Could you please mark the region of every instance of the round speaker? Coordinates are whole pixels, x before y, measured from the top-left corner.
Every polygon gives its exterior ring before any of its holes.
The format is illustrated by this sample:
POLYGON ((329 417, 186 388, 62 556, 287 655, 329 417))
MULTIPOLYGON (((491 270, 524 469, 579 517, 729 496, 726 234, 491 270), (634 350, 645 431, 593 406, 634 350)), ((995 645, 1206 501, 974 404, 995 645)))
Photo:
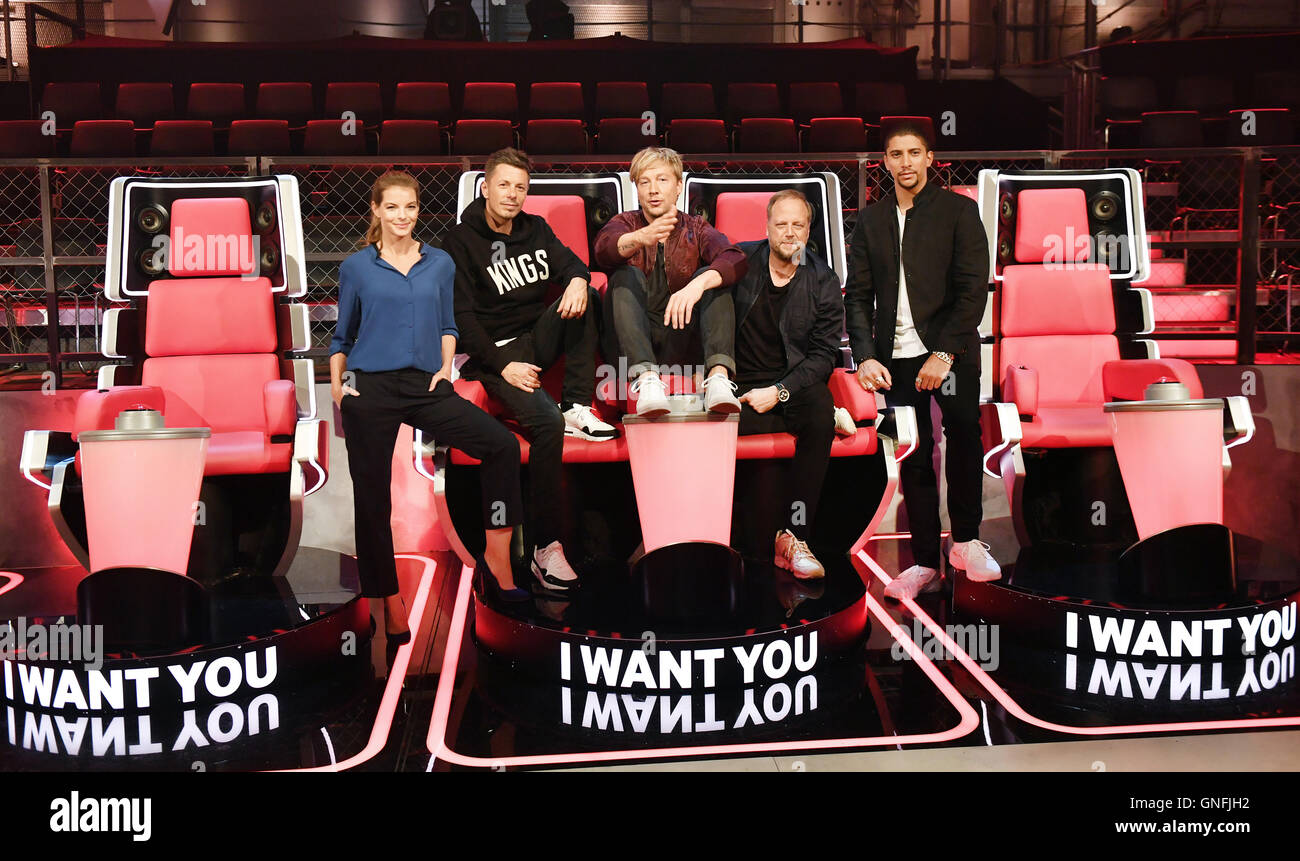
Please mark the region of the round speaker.
POLYGON ((150 277, 158 276, 165 271, 165 254, 159 253, 162 249, 150 246, 142 250, 138 258, 138 263, 142 271, 150 277))
POLYGON ((1015 204, 1013 196, 1009 193, 1003 193, 999 199, 998 215, 1000 222, 1004 225, 1010 225, 1014 219, 1015 215, 1015 204))
POLYGON ((276 215, 274 207, 270 202, 263 202, 256 211, 254 219, 254 224, 255 230, 259 233, 266 233, 271 231, 276 225, 276 215))
POLYGON ((591 201, 589 208, 589 217, 593 225, 599 228, 606 224, 613 216, 613 209, 609 202, 600 198, 591 201))
POLYGON ((278 266, 279 260, 278 248, 268 245, 262 249, 260 256, 260 267, 263 274, 273 270, 278 266))
POLYGON ((1004 235, 999 238, 997 247, 998 259, 1004 265, 1014 262, 1013 247, 1010 237, 1004 235))
POLYGON ((136 212, 136 225, 145 233, 151 235, 159 233, 165 229, 168 217, 166 209, 160 204, 149 204, 136 212))
POLYGON ((1089 202, 1090 212, 1093 219, 1100 222, 1109 222, 1119 214, 1121 201, 1119 195, 1112 191, 1107 190, 1099 192, 1093 196, 1089 202))
POLYGON ((704 219, 712 223, 710 208, 704 201, 698 201, 691 207, 691 214, 704 219))

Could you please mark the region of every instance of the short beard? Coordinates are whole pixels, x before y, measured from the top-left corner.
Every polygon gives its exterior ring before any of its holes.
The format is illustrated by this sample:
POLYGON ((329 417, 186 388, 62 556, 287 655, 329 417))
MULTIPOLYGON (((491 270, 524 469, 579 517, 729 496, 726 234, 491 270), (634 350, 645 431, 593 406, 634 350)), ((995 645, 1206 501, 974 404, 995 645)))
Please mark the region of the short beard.
POLYGON ((792 253, 786 254, 781 244, 772 245, 772 250, 778 258, 785 262, 795 262, 800 253, 805 250, 807 245, 800 243, 792 253))

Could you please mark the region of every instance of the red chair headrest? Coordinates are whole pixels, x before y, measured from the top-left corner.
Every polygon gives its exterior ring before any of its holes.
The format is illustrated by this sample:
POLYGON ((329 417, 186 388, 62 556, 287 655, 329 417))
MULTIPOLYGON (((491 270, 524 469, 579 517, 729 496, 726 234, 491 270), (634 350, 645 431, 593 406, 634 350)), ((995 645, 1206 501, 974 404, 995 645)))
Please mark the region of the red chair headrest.
POLYGON ((524 211, 542 218, 546 221, 559 239, 582 260, 584 264, 589 264, 588 240, 585 205, 582 197, 575 195, 553 195, 536 194, 527 196, 523 207, 524 211))
POLYGON ((767 239, 767 203, 774 192, 725 192, 718 195, 716 203, 716 228, 734 242, 740 242, 767 239))
POLYGON ((258 254, 252 235, 248 202, 241 198, 183 198, 172 203, 168 268, 172 275, 190 277, 250 274, 257 272, 258 254))
POLYGON ((1089 259, 1091 246, 1085 192, 1080 188, 1061 188, 1057 189, 1026 189, 1019 192, 1016 198, 1017 215, 1016 219, 1015 258, 1018 263, 1047 262, 1065 263, 1089 259))

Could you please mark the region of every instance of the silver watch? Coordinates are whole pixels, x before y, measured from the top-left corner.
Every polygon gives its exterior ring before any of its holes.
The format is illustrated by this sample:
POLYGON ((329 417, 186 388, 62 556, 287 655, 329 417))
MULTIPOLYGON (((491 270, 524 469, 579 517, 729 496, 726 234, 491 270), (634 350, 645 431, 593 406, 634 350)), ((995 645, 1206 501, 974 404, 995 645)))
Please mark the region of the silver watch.
POLYGON ((932 355, 940 359, 949 365, 953 365, 955 358, 953 354, 941 351, 933 351, 932 355))

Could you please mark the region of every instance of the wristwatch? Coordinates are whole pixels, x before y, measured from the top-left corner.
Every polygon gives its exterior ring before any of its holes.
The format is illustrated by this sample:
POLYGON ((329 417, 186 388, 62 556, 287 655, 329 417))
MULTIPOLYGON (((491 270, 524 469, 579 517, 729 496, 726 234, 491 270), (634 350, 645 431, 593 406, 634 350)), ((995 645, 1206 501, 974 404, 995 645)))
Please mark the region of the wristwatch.
POLYGON ((933 351, 932 355, 950 365, 954 364, 955 359, 954 355, 950 353, 939 351, 933 351))
POLYGON ((785 387, 783 383, 778 382, 776 386, 778 394, 777 395, 778 401, 783 403, 788 401, 790 397, 790 391, 785 387))

